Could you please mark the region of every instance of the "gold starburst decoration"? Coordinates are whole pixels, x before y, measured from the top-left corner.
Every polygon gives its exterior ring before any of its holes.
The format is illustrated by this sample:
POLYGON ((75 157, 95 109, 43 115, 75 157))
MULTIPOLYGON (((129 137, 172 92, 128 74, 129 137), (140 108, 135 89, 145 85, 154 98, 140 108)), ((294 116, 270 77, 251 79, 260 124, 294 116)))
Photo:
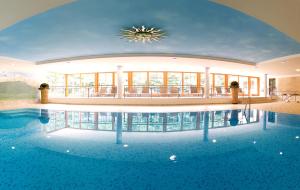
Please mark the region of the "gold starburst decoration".
POLYGON ((132 28, 126 29, 122 29, 121 32, 122 36, 130 41, 138 42, 142 42, 144 43, 149 42, 158 41, 164 37, 165 37, 165 31, 164 33, 161 29, 153 28, 155 27, 150 28, 144 27, 146 26, 138 27, 133 26, 132 28))

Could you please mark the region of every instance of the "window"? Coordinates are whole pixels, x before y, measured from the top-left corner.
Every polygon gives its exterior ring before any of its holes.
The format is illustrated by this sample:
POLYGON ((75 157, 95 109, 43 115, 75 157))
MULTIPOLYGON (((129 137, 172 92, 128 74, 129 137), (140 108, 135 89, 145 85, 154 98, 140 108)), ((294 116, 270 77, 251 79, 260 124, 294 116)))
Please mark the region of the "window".
POLYGON ((94 93, 95 87, 95 74, 81 74, 81 96, 85 97, 89 97, 90 96, 94 93))
POLYGON ((95 84, 95 74, 81 74, 81 86, 86 87, 93 87, 95 84))
POLYGON ((50 73, 47 77, 47 83, 48 83, 50 87, 49 92, 50 93, 52 97, 61 97, 65 96, 65 76, 64 74, 54 73, 50 73))
POLYGON ((157 86, 159 86, 164 85, 163 72, 149 72, 149 81, 150 85, 157 86))
POLYGON ((215 74, 215 87, 224 87, 225 85, 225 75, 217 74, 215 74))
POLYGON ((156 94, 160 93, 160 87, 164 85, 164 77, 163 72, 149 72, 149 84, 151 87, 151 92, 156 94))
POLYGON ((240 88, 243 94, 248 95, 248 77, 242 76, 239 77, 239 82, 240 88))
POLYGON ((228 86, 230 87, 231 82, 235 81, 239 82, 239 76, 233 75, 228 75, 228 86))
POLYGON ((170 89, 168 89, 170 93, 174 93, 177 94, 182 92, 182 73, 176 72, 169 72, 168 75, 168 88, 170 89))
POLYGON ((112 86, 113 84, 113 73, 99 73, 99 86, 112 86))
POLYGON ((136 86, 145 86, 149 83, 148 82, 147 72, 134 72, 132 73, 132 77, 133 85, 136 86))
POLYGON ((184 73, 184 85, 183 90, 184 88, 184 93, 192 93, 190 92, 191 88, 192 87, 196 87, 197 85, 197 73, 184 73))
POLYGON ((258 84, 259 83, 258 80, 259 82, 258 78, 251 77, 250 79, 251 85, 250 94, 253 95, 258 95, 259 94, 258 91, 259 93, 258 84))
POLYGON ((80 74, 72 74, 68 75, 68 95, 71 96, 76 96, 76 97, 80 96, 80 89, 81 79, 80 74))

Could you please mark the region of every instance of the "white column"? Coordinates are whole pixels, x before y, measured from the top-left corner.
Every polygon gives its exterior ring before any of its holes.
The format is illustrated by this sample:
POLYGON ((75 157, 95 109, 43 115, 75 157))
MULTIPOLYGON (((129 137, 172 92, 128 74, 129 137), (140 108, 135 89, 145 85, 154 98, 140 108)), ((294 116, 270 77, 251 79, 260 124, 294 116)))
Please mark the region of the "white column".
POLYGON ((205 98, 207 98, 208 100, 209 96, 210 88, 209 90, 210 86, 209 76, 210 72, 209 74, 210 68, 211 67, 205 67, 205 89, 204 90, 205 94, 205 98))
POLYGON ((123 91, 124 87, 123 82, 123 69, 122 71, 123 67, 120 65, 118 65, 117 68, 117 97, 119 98, 123 98, 123 91))
POLYGON ((265 97, 268 97, 268 74, 265 74, 264 77, 264 93, 265 97))

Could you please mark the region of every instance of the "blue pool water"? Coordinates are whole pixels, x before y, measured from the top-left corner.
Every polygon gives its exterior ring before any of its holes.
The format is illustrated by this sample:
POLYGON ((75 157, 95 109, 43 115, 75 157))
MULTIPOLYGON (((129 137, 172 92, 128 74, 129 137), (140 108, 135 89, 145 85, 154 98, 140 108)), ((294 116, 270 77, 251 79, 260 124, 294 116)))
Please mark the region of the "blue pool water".
POLYGON ((36 189, 97 189, 142 190, 185 189, 189 190, 200 189, 226 189, 230 190, 241 189, 300 189, 300 116, 255 110, 248 111, 238 110, 231 110, 200 112, 148 113, 88 112, 76 111, 63 111, 27 109, 0 111, 0 189, 6 190, 11 189, 17 190, 36 189))

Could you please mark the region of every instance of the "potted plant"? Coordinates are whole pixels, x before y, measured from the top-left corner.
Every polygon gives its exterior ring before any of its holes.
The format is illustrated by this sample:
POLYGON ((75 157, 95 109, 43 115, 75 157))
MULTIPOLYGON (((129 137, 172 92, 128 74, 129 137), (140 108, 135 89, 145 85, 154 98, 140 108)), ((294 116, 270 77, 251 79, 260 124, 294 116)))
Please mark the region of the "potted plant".
POLYGON ((232 81, 230 85, 231 92, 232 96, 232 104, 238 104, 238 99, 239 87, 239 83, 236 81, 232 81))
POLYGON ((49 85, 46 83, 42 83, 39 88, 39 89, 41 92, 41 103, 43 104, 47 104, 48 102, 48 95, 49 85))

